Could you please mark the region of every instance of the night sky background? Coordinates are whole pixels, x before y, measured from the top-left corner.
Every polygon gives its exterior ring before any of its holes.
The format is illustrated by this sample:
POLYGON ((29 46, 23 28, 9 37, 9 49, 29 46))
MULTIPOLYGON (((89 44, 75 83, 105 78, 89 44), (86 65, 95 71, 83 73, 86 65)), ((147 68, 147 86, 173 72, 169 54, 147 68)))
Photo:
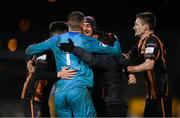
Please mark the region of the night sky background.
MULTIPOLYGON (((164 43, 166 48, 167 54, 167 66, 169 78, 172 80, 174 97, 180 99, 180 92, 178 92, 180 81, 179 77, 180 77, 179 69, 180 63, 180 27, 180 16, 179 7, 180 5, 177 0, 111 0, 113 1, 105 0, 58 0, 54 2, 48 2, 48 0, 22 0, 24 1, 16 0, 9 0, 3 1, 1 0, 0 3, 0 103, 2 108, 0 108, 0 116, 22 116, 20 105, 19 106, 21 92, 22 90, 23 84, 26 78, 26 70, 25 57, 24 52, 28 45, 42 41, 48 38, 48 29, 50 22, 58 20, 67 21, 68 14, 74 11, 80 11, 87 15, 91 15, 96 19, 99 29, 115 33, 118 37, 122 47, 122 52, 127 52, 132 46, 135 41, 134 33, 133 29, 136 14, 148 11, 154 13, 157 18, 157 26, 155 32, 160 38, 164 43), (15 38, 17 41, 17 50, 13 52, 9 51, 7 44, 11 38, 15 38), (30 22, 28 30, 22 31, 19 26, 21 20, 25 20, 30 22)), ((128 96, 131 97, 141 96, 145 96, 144 83, 144 79, 138 79, 137 86, 128 87, 128 96)))

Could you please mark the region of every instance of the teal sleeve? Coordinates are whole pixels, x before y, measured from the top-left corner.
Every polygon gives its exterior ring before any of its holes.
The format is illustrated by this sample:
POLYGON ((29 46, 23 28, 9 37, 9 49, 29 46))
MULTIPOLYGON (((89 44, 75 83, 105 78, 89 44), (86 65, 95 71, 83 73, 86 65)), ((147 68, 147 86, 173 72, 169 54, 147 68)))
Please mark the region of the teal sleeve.
POLYGON ((32 55, 39 54, 45 52, 45 51, 50 49, 50 45, 53 41, 51 38, 47 40, 40 43, 35 44, 28 46, 25 53, 26 53, 26 54, 31 56, 32 55))
POLYGON ((104 54, 116 56, 120 56, 121 54, 121 47, 119 42, 118 39, 115 41, 113 47, 111 46, 106 45, 94 38, 89 38, 91 37, 87 38, 86 38, 79 47, 85 48, 84 49, 89 51, 90 52, 102 54, 104 54))

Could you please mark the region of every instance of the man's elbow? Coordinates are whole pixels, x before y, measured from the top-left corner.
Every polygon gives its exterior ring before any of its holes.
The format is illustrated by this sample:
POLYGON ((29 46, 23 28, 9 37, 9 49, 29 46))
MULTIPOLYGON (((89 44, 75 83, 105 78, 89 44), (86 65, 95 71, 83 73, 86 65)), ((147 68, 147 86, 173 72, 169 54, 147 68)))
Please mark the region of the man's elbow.
POLYGON ((115 56, 120 56, 122 53, 121 47, 120 44, 119 44, 116 49, 115 52, 115 56))
POLYGON ((147 65, 146 68, 146 70, 152 70, 153 69, 153 65, 147 65))
POLYGON ((26 55, 31 55, 31 53, 28 47, 25 52, 26 55))
POLYGON ((30 52, 32 52, 31 49, 33 45, 30 45, 30 47, 29 45, 25 51, 25 54, 31 56, 29 55, 34 55, 30 52))
POLYGON ((153 60, 148 59, 147 61, 146 59, 146 70, 152 70, 154 66, 155 61, 153 60))
POLYGON ((114 56, 118 56, 117 57, 121 56, 122 53, 120 48, 116 49, 114 52, 114 56))

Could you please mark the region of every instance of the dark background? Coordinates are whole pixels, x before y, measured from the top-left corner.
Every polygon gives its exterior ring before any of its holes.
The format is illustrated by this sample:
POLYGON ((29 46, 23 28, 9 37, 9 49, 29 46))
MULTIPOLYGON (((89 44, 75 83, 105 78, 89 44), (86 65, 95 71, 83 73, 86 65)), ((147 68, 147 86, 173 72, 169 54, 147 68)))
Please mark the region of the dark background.
MULTIPOLYGON (((48 29, 49 23, 53 21, 60 20, 66 21, 68 14, 74 11, 82 11, 86 15, 90 15, 94 17, 98 23, 99 29, 108 31, 113 32, 117 35, 120 41, 122 48, 123 52, 127 52, 131 47, 135 41, 134 33, 133 29, 136 14, 142 12, 149 11, 155 14, 157 18, 157 26, 155 30, 157 34, 163 41, 165 45, 167 52, 167 65, 169 78, 172 80, 174 91, 173 89, 174 97, 179 100, 180 96, 180 92, 178 92, 180 79, 179 78, 180 74, 178 71, 180 63, 180 53, 178 53, 180 50, 180 22, 179 13, 180 8, 177 0, 119 0, 57 0, 54 2, 48 2, 48 0, 22 0, 24 1, 16 0, 9 0, 3 1, 1 0, 0 3, 0 102, 1 106, 0 111, 0 116, 22 116, 22 112, 19 103, 21 92, 26 76, 26 68, 24 51, 28 45, 42 41, 48 38, 48 29), (8 42, 11 38, 16 38, 18 45, 17 50, 13 52, 9 51, 7 46, 8 42), (26 31, 22 31, 19 27, 19 22, 24 19, 30 21, 30 28, 26 31)), ((139 78, 136 86, 132 86, 128 88, 128 94, 129 98, 134 97, 145 96, 144 79, 139 78)))

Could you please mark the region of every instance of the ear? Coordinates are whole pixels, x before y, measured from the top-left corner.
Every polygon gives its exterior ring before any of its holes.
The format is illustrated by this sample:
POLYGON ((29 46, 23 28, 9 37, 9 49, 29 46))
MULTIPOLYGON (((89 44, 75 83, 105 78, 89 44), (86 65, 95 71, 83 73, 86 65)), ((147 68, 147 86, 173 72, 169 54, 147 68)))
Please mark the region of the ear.
POLYGON ((148 24, 146 24, 144 25, 145 29, 146 30, 150 30, 150 28, 148 24))
POLYGON ((84 23, 83 21, 82 23, 80 23, 81 28, 83 28, 85 24, 84 23))

